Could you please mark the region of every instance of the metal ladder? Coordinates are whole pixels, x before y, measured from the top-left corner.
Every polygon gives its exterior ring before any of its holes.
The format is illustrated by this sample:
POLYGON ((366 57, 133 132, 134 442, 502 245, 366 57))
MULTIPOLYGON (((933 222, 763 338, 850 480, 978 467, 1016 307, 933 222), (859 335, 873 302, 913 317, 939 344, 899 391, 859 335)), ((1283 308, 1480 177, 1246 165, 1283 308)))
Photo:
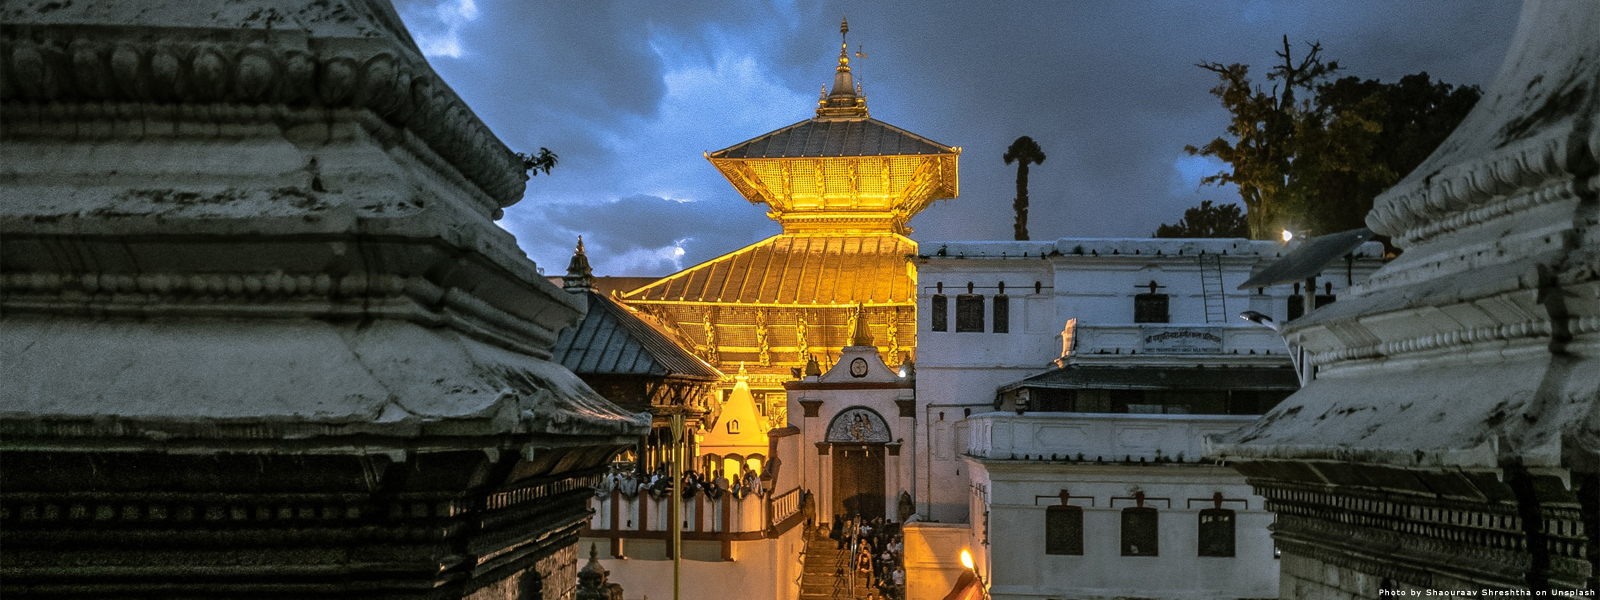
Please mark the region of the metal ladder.
POLYGON ((1197 258, 1200 272, 1206 319, 1206 323, 1227 323, 1226 299, 1221 268, 1221 255, 1217 254, 1202 254, 1197 258))

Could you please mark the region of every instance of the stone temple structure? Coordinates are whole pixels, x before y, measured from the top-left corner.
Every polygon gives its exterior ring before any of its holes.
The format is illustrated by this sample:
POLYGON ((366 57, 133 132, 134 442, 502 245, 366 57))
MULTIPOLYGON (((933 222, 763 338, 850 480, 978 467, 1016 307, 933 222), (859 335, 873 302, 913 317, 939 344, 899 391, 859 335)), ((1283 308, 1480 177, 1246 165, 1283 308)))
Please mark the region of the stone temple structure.
POLYGON ((814 357, 829 367, 850 341, 856 304, 860 304, 886 363, 896 366, 914 356, 916 276, 907 258, 916 253, 916 243, 906 237, 909 219, 936 200, 957 196, 959 148, 940 144, 870 117, 842 44, 831 90, 824 90, 814 117, 706 155, 750 203, 767 205, 769 217, 782 223, 783 233, 667 277, 625 295, 626 303, 651 313, 677 332, 679 341, 726 374, 736 372, 742 363, 749 370, 751 391, 779 425, 783 384, 814 357))
POLYGON ((1474 110, 1430 158, 1376 201, 1366 223, 1405 249, 1402 255, 1334 303, 1286 325, 1285 335, 1312 355, 1317 377, 1252 426, 1226 436, 1209 453, 1237 466, 1277 515, 1273 533, 1281 550, 1282 598, 1377 598, 1389 591, 1597 590, 1600 526, 1600 211, 1600 3, 1533 0, 1528 3, 1503 68, 1474 110))
POLYGON ((493 220, 520 198, 527 178, 521 162, 430 69, 389 4, 381 0, 132 2, 19 0, 0 7, 0 98, 6 136, 0 154, 0 432, 0 596, 17 597, 573 598, 578 579, 575 544, 595 479, 613 455, 649 432, 650 417, 617 409, 548 357, 558 332, 583 316, 583 300, 546 281, 493 220))

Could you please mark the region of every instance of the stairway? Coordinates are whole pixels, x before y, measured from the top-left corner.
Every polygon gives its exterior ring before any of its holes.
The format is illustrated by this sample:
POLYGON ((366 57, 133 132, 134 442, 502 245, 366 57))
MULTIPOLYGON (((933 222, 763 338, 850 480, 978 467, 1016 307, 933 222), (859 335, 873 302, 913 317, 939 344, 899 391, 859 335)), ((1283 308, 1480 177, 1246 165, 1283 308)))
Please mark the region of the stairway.
POLYGON ((818 526, 807 536, 800 593, 800 600, 849 600, 870 598, 869 593, 876 592, 867 584, 867 575, 858 573, 856 580, 855 594, 851 594, 849 589, 848 550, 837 549, 837 543, 827 537, 827 528, 818 526))
POLYGON ((1227 312, 1225 302, 1225 292, 1221 269, 1221 254, 1201 254, 1198 258, 1207 323, 1227 323, 1227 312))

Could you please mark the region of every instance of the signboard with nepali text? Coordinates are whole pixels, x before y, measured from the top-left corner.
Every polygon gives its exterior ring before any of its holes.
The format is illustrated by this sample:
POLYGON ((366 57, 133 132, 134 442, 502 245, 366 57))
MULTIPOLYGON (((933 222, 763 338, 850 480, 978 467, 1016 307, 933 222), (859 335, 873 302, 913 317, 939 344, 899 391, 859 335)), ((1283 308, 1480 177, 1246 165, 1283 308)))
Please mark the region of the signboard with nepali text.
POLYGON ((1221 353, 1223 348, 1222 327, 1189 327, 1144 325, 1142 331, 1140 353, 1171 353, 1180 354, 1203 353, 1221 353))

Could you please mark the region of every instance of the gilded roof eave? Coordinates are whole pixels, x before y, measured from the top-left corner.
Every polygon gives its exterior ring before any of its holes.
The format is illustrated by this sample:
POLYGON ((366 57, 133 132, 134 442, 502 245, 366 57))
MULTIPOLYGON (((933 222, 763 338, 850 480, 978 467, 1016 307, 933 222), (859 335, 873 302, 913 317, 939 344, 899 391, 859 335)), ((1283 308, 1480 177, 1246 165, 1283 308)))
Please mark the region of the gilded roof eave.
POLYGON ((868 306, 885 305, 901 306, 915 304, 915 275, 908 258, 916 253, 916 242, 902 235, 887 232, 864 234, 777 235, 684 270, 627 293, 624 298, 629 304, 736 304, 742 306, 804 307, 810 308, 861 303, 868 306))

